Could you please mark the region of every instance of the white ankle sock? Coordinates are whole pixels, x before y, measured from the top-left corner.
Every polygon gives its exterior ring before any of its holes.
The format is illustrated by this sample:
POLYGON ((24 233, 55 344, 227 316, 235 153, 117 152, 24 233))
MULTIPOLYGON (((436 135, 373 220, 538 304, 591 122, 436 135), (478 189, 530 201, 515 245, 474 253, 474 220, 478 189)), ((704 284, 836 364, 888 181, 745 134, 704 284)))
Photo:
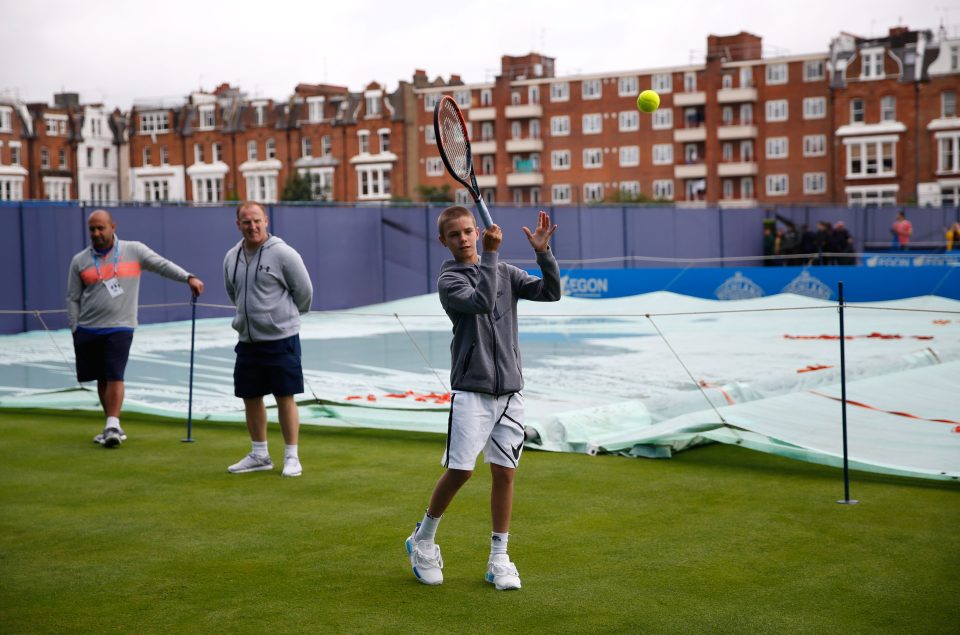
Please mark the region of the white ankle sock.
POLYGON ((298 458, 298 445, 285 445, 284 458, 298 458))
POLYGON ((507 554, 509 534, 508 532, 501 533, 495 532, 491 532, 491 548, 490 555, 491 557, 498 554, 507 554))
POLYGON ((110 428, 121 429, 119 417, 110 416, 106 418, 106 423, 105 427, 110 428))
POLYGON ((441 518, 435 518, 429 515, 429 513, 425 513, 424 517, 418 530, 415 537, 416 541, 434 541, 437 528, 441 518))
POLYGON ((252 454, 261 457, 268 456, 268 441, 260 442, 252 441, 252 454))

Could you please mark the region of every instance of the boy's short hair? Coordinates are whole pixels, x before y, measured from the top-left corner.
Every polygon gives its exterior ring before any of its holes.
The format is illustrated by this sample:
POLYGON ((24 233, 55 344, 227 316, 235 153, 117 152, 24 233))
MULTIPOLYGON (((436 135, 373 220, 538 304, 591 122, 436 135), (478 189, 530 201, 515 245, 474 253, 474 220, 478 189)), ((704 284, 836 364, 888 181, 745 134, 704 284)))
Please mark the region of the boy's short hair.
POLYGON ((444 232, 444 226, 448 221, 465 216, 473 218, 473 213, 468 209, 462 206, 454 205, 443 210, 438 217, 437 222, 438 235, 443 236, 444 232))

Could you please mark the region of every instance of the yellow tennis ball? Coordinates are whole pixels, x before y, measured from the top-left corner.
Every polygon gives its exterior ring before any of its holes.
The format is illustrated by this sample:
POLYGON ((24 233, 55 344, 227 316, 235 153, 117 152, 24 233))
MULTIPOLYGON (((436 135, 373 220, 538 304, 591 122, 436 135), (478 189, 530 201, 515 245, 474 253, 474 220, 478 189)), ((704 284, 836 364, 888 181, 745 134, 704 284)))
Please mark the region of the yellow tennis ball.
POLYGON ((647 89, 640 93, 637 99, 637 106, 640 111, 647 113, 651 113, 657 110, 660 104, 660 98, 657 92, 647 89))

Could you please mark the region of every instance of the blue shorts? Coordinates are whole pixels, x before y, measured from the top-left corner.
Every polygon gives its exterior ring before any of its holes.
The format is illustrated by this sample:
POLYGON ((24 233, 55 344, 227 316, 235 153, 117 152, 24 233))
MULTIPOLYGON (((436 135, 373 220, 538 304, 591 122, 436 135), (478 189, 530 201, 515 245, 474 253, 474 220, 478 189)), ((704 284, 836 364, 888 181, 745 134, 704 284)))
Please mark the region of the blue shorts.
POLYGON ((73 338, 76 361, 77 380, 81 382, 94 381, 123 381, 133 337, 133 330, 122 330, 105 333, 97 333, 78 329, 73 334, 73 338))
POLYGON ((234 349, 237 355, 234 371, 235 396, 241 398, 255 398, 270 394, 277 396, 290 396, 305 392, 301 362, 301 348, 299 334, 285 339, 253 343, 239 342, 234 349))

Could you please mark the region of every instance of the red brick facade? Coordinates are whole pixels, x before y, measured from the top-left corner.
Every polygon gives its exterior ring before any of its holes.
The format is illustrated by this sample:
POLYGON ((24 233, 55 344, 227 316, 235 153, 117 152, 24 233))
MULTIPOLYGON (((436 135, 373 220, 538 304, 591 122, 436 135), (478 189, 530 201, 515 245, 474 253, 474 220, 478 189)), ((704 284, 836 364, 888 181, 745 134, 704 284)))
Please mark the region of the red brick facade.
MULTIPOLYGON (((554 59, 537 53, 501 57, 501 73, 490 82, 466 84, 457 76, 432 81, 420 69, 391 92, 376 82, 355 93, 342 86, 300 84, 286 102, 250 99, 226 84, 209 94, 193 94, 184 106, 136 106, 129 112, 129 189, 134 200, 213 203, 248 198, 275 202, 295 172, 308 181, 313 199, 352 202, 419 200, 448 186, 465 203, 467 194, 445 173, 433 137, 433 104, 444 94, 455 97, 469 122, 479 185, 490 202, 537 205, 664 200, 687 206, 718 205, 727 207, 788 204, 960 204, 960 127, 955 100, 960 89, 960 39, 897 27, 884 38, 865 39, 841 33, 823 53, 763 58, 761 37, 747 33, 708 37, 705 61, 685 66, 556 77, 554 59), (652 115, 636 111, 636 94, 649 87, 661 93, 661 108, 652 115)), ((75 109, 30 105, 32 133, 14 113, 9 127, 0 129, 0 179, 18 178, 9 166, 11 142, 20 140, 24 179, 22 197, 43 198, 76 194, 75 109)))

